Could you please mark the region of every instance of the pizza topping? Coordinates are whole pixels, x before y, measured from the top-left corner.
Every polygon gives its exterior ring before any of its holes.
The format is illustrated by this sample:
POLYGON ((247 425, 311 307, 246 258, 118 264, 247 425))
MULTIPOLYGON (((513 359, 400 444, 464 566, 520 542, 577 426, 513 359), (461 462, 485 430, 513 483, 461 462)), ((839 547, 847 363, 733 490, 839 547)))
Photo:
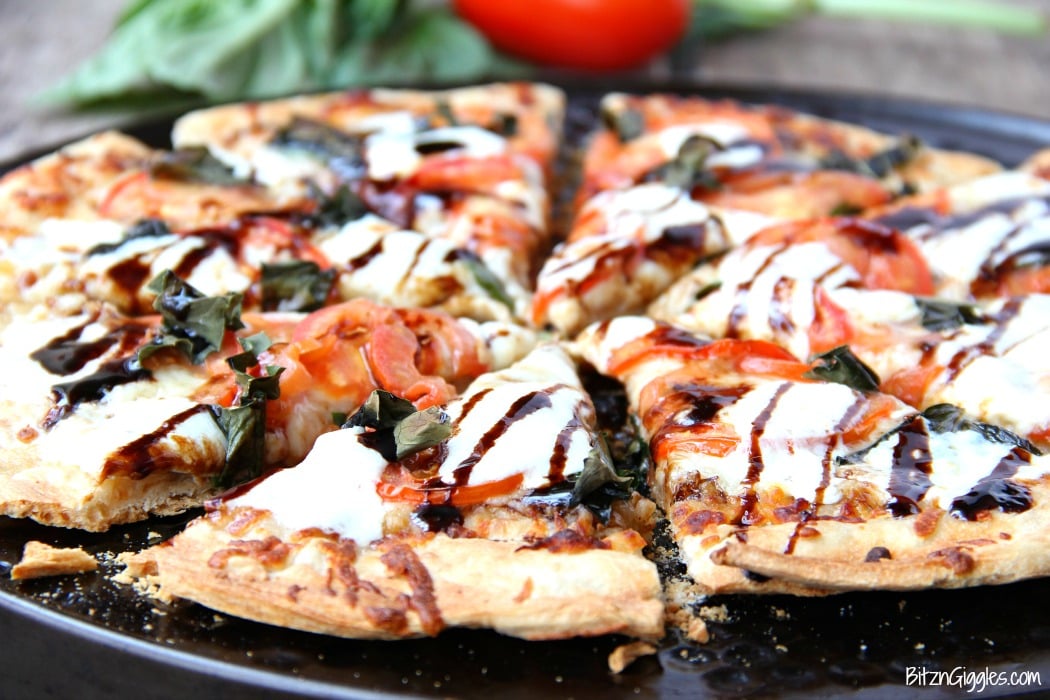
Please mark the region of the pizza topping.
POLYGON ((921 313, 921 323, 924 328, 933 331, 940 331, 953 330, 967 324, 977 324, 985 322, 983 315, 979 314, 975 306, 970 304, 941 299, 915 297, 914 301, 921 313))
POLYGON ((345 181, 355 181, 363 177, 366 165, 363 156, 362 137, 347 133, 327 124, 297 116, 274 136, 272 144, 279 148, 296 150, 310 154, 321 159, 345 181))
POLYGON ((869 392, 878 390, 880 381, 872 369, 865 364, 850 350, 849 346, 839 346, 817 356, 813 361, 813 368, 805 373, 804 377, 843 384, 859 391, 869 392))
POLYGON ((263 263, 261 267, 262 309, 267 310, 290 311, 313 311, 321 307, 328 298, 337 272, 333 269, 322 270, 315 262, 302 260, 276 263, 263 263))
POLYGON ((149 164, 150 175, 155 178, 169 179, 223 186, 243 185, 246 181, 234 173, 232 169, 217 159, 205 147, 193 147, 158 153, 149 164))
POLYGON ((343 427, 361 427, 367 430, 358 438, 361 443, 379 452, 391 463, 440 443, 453 432, 447 414, 436 406, 420 411, 409 401, 382 390, 375 390, 357 412, 347 420, 343 427))
POLYGON ((851 157, 840 150, 834 149, 820 160, 820 167, 833 170, 842 170, 868 176, 877 179, 882 179, 901 166, 907 164, 917 156, 923 147, 922 142, 914 136, 906 135, 900 138, 897 143, 871 156, 861 159, 851 157))
POLYGON ((150 282, 149 289, 158 295, 153 305, 163 318, 162 333, 155 337, 150 343, 139 350, 138 361, 143 362, 152 354, 165 347, 175 347, 195 364, 201 363, 206 356, 220 349, 227 330, 235 330, 245 327, 240 319, 242 296, 237 293, 228 293, 221 296, 207 297, 168 270, 150 282))
POLYGON ((630 108, 614 109, 603 102, 599 115, 603 126, 607 129, 614 132, 621 143, 629 142, 641 136, 645 129, 644 116, 641 111, 630 108))

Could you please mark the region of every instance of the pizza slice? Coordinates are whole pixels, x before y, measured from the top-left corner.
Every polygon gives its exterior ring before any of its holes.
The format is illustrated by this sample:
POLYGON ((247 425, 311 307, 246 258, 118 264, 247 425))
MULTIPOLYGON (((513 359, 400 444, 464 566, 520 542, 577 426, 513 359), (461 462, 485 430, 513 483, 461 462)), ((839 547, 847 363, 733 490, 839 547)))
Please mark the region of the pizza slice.
POLYGON ((642 317, 624 317, 589 328, 578 340, 577 350, 600 371, 624 381, 630 406, 640 418, 655 461, 650 476, 653 495, 669 517, 676 542, 693 579, 703 591, 817 595, 848 590, 945 588, 1006 582, 1049 573, 1045 524, 1049 516, 1048 460, 1031 442, 998 426, 973 420, 953 405, 943 404, 921 411, 877 390, 877 381, 857 358, 843 352, 806 363, 770 342, 729 339, 709 341, 642 317))
POLYGON ((580 202, 605 189, 622 189, 644 181, 673 181, 690 189, 696 199, 730 208, 753 210, 784 218, 806 218, 844 211, 859 211, 889 202, 900 191, 922 190, 965 180, 1000 169, 998 164, 975 155, 930 149, 912 137, 893 137, 862 127, 805 115, 777 106, 749 106, 726 100, 712 101, 696 97, 612 93, 603 99, 600 110, 603 127, 594 135, 585 155, 580 202))
POLYGON ((566 241, 556 246, 539 272, 531 309, 531 322, 538 327, 551 327, 569 338, 589 323, 622 314, 639 312, 660 293, 700 262, 739 244, 773 221, 767 217, 749 212, 719 209, 693 201, 684 190, 659 183, 649 183, 622 190, 611 190, 597 194, 582 207, 566 241))
POLYGON ((209 512, 172 539, 131 557, 129 573, 159 588, 160 595, 191 599, 219 611, 268 623, 346 637, 392 639, 436 634, 447 627, 481 627, 528 639, 552 639, 614 632, 654 638, 662 634, 663 606, 656 568, 640 554, 646 540, 623 519, 640 501, 621 501, 619 514, 601 523, 586 506, 588 494, 615 475, 596 431, 594 409, 568 356, 557 345, 544 345, 506 370, 480 376, 462 396, 443 407, 421 412, 377 394, 339 430, 322 436, 302 464, 250 485, 209 505, 209 512))
POLYGON ((873 215, 877 221, 903 231, 916 242, 930 263, 938 296, 962 301, 1050 291, 1050 267, 1047 263, 1047 251, 1050 247, 1050 181, 1018 169, 984 177, 941 190, 901 200, 887 210, 873 215))
POLYGON ((448 239, 480 256, 501 277, 526 287, 549 243, 548 221, 551 210, 547 191, 560 135, 565 96, 555 88, 538 84, 494 84, 442 91, 372 90, 327 94, 213 108, 191 113, 176 122, 172 140, 177 147, 203 147, 238 172, 278 191, 299 195, 317 189, 330 195, 347 187, 374 213, 405 228, 448 239))
POLYGON ((101 303, 58 315, 48 304, 12 317, 0 333, 0 355, 7 370, 0 382, 0 442, 7 457, 0 473, 0 509, 4 514, 31 517, 45 523, 97 530, 157 513, 173 513, 202 501, 222 486, 301 459, 319 434, 335 428, 331 414, 355 410, 375 388, 382 388, 425 406, 446 401, 478 374, 519 358, 532 344, 532 333, 509 324, 462 322, 439 312, 384 307, 362 299, 324 308, 311 314, 240 313, 238 294, 207 297, 170 273, 157 281, 157 315, 128 317, 101 303))

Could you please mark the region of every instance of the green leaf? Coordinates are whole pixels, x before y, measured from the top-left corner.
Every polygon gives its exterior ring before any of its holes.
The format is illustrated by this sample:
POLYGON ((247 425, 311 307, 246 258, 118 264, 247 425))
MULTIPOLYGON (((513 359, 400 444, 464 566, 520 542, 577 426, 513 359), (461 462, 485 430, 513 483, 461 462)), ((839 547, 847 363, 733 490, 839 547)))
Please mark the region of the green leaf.
POLYGON ((952 330, 968 324, 980 324, 986 322, 973 305, 948 300, 916 297, 915 302, 921 313, 921 323, 924 328, 933 331, 939 331, 952 330))
POLYGON ((842 345, 818 356, 813 360, 814 367, 802 375, 807 378, 843 384, 859 391, 868 392, 878 390, 880 381, 875 372, 852 353, 848 346, 842 345))
POLYGON ((233 186, 246 184, 247 180, 236 176, 231 168, 217 159, 204 147, 191 147, 172 151, 162 152, 150 162, 149 171, 152 177, 162 179, 169 179, 223 186, 233 186))
POLYGON ((214 405, 210 406, 213 417, 227 439, 227 443, 224 468, 215 479, 216 486, 227 487, 258 477, 262 473, 265 463, 265 403, 251 403, 231 408, 214 405))
POLYGON ((572 495, 572 504, 581 503, 593 492, 608 483, 624 483, 629 482, 631 478, 618 475, 615 469, 604 438, 600 436, 592 443, 592 448, 584 463, 583 468, 575 480, 572 495))
POLYGON ((290 261, 275 263, 262 263, 261 271, 262 306, 265 311, 313 311, 322 307, 329 296, 337 272, 333 269, 322 270, 316 263, 309 261, 290 261))
POLYGON ((708 189, 715 190, 721 188, 721 182, 705 166, 707 157, 713 152, 722 149, 721 144, 697 134, 688 137, 681 145, 675 157, 670 161, 652 170, 644 176, 644 181, 660 181, 674 187, 689 191, 698 186, 702 186, 708 189))
POLYGON ((159 219, 150 218, 141 220, 130 227, 124 234, 123 238, 119 242, 98 244, 87 251, 87 256, 110 253, 119 249, 130 240, 142 238, 167 236, 173 234, 166 223, 159 219))
POLYGON ((447 439, 452 434, 452 427, 449 415, 439 407, 434 406, 427 409, 410 414, 394 425, 393 434, 396 450, 396 458, 400 460, 407 456, 436 445, 447 439))
POLYGON ((826 169, 833 170, 847 171, 876 179, 882 179, 899 167, 906 164, 915 158, 924 146, 918 138, 911 136, 903 136, 896 144, 865 159, 858 159, 850 157, 840 150, 834 150, 820 160, 819 166, 826 169))
POLYGON ((363 427, 371 430, 361 436, 362 442, 377 451, 391 463, 422 450, 438 444, 450 436, 452 428, 449 417, 440 407, 433 407, 418 412, 412 403, 383 390, 375 390, 358 411, 342 424, 344 428, 363 427))
POLYGON ((180 350, 195 364, 201 363, 205 357, 221 347, 226 330, 237 330, 244 327, 240 319, 242 295, 238 293, 229 293, 219 296, 207 297, 167 269, 148 284, 148 289, 158 294, 152 307, 162 315, 161 333, 154 342, 143 347, 137 355, 140 363, 159 349, 165 347, 174 347, 180 350))
POLYGON ((311 196, 316 202, 316 209, 308 218, 316 226, 341 226, 348 222, 357 220, 370 212, 368 205, 346 184, 340 185, 330 196, 321 190, 312 182, 307 184, 311 196))
POLYGON ((600 112, 599 116, 602 123, 605 128, 615 133, 621 143, 626 143, 640 136, 644 131, 644 118, 642 113, 636 109, 613 110, 603 108, 600 112))
POLYGON ((462 250, 457 258, 465 264, 480 287, 492 298, 508 307, 512 312, 514 309, 514 301, 506 291, 501 280, 496 275, 477 255, 470 251, 462 250))
POLYGON ((987 441, 1020 447, 1034 455, 1041 455, 1041 451, 1028 440, 1002 427, 969 419, 965 415, 961 409, 951 404, 938 404, 929 407, 922 412, 923 416, 934 431, 940 433, 968 430, 978 432, 987 441))

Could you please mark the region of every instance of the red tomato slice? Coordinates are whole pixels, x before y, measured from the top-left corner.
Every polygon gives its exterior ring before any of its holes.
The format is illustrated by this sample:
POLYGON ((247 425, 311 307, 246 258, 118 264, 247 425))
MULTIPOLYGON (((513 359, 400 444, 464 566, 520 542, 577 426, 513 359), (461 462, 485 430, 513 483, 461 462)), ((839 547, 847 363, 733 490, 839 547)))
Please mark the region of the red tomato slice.
POLYGON ((519 488, 524 478, 520 472, 500 480, 478 484, 435 489, 428 489, 407 483, 395 483, 383 481, 377 484, 376 491, 384 500, 405 502, 413 504, 433 503, 463 506, 480 504, 495 498, 513 493, 519 488))

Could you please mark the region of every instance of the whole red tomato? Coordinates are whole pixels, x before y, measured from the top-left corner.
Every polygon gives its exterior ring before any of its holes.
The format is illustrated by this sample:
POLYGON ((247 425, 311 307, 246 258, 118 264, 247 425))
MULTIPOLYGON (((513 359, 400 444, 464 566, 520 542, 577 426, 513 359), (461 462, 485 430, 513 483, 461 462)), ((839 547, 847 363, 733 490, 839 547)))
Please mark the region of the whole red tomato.
POLYGON ((688 24, 691 6, 690 0, 453 0, 456 12, 477 28, 497 47, 509 53, 546 65, 592 70, 614 70, 634 67, 670 48, 682 35, 688 24))

